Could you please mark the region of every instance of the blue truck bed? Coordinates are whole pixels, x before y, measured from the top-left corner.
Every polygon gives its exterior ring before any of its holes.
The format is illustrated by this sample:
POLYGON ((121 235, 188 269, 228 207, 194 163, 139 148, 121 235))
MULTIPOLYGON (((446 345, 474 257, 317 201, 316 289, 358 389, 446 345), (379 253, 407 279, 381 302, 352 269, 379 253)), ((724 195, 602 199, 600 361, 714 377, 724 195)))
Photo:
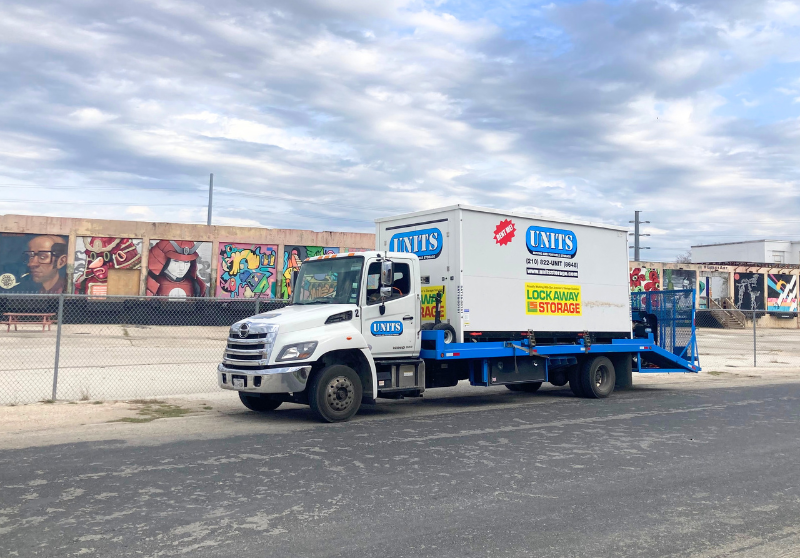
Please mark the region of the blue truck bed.
POLYGON ((584 339, 572 344, 530 346, 527 339, 512 341, 458 343, 445 344, 444 330, 422 330, 423 348, 420 353, 420 358, 439 361, 470 360, 471 373, 470 378, 473 385, 489 385, 488 370, 489 359, 509 357, 541 357, 545 363, 545 380, 550 366, 574 364, 579 356, 588 354, 607 355, 626 353, 634 357, 633 372, 646 373, 697 373, 701 371, 697 350, 695 330, 694 291, 660 291, 645 293, 632 293, 632 316, 635 323, 645 325, 647 338, 615 339, 608 343, 586 343, 584 339))

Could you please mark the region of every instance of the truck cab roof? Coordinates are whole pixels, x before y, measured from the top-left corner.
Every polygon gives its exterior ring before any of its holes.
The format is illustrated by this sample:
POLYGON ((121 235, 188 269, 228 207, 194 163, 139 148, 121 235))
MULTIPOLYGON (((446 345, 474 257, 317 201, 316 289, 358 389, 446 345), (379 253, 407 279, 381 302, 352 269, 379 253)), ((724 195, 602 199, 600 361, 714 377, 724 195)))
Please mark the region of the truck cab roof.
POLYGON ((311 261, 334 258, 351 257, 378 258, 382 259, 383 258, 394 259, 398 258, 409 259, 415 259, 419 258, 413 253, 397 252, 391 252, 371 250, 370 251, 354 252, 343 252, 336 254, 331 254, 311 257, 306 259, 305 261, 311 261))

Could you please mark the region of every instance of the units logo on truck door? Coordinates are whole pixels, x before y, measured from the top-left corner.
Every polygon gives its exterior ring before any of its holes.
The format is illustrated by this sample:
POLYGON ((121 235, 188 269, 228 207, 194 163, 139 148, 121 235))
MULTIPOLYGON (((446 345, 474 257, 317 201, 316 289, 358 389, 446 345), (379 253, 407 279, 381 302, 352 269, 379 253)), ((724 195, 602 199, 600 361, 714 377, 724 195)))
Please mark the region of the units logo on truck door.
POLYGON ((374 336, 400 336, 403 332, 403 324, 399 321, 373 321, 370 327, 371 334, 374 336))
POLYGON ((442 251, 443 241, 443 236, 441 230, 437 228, 430 228, 428 229, 398 233, 392 236, 389 243, 390 251, 397 252, 414 253, 422 260, 438 258, 442 251))
POLYGON ((582 315, 581 289, 580 285, 567 285, 532 283, 526 283, 526 314, 531 315, 576 316, 582 315))
POLYGON ((577 238, 573 231, 532 226, 527 229, 526 236, 526 240, 528 251, 534 255, 573 259, 577 252, 578 245, 577 238))

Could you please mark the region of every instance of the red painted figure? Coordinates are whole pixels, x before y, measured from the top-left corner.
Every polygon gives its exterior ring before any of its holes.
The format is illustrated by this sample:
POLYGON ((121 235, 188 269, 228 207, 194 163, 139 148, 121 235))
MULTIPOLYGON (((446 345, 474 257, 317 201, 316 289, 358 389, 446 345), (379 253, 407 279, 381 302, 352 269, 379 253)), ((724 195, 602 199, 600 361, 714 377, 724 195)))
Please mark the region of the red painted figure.
POLYGON ((147 296, 165 296, 182 298, 189 297, 204 297, 206 292, 206 284, 197 276, 197 250, 200 244, 190 241, 182 241, 160 240, 150 250, 148 266, 147 289, 147 296))
POLYGON ((108 273, 110 269, 134 269, 139 267, 141 260, 141 255, 131 239, 127 238, 99 237, 91 237, 86 244, 85 252, 86 256, 86 269, 76 281, 75 292, 81 294, 106 295, 107 289, 108 273))

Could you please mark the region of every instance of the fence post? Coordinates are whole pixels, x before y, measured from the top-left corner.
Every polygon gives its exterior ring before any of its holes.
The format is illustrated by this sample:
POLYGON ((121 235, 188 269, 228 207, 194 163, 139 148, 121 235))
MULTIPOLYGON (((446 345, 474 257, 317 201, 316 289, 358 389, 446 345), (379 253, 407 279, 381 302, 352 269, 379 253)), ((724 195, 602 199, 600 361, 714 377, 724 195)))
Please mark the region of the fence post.
POLYGON ((257 316, 260 312, 260 298, 257 293, 255 300, 255 313, 257 316))
POLYGON ((62 292, 59 297, 57 320, 57 332, 55 352, 54 371, 52 391, 52 400, 56 400, 57 396, 57 384, 59 367, 60 351, 63 317, 64 299, 64 295, 62 292))
POLYGON ((757 310, 753 309, 753 348, 754 350, 753 355, 754 369, 757 365, 757 355, 756 332, 756 311, 757 310))

